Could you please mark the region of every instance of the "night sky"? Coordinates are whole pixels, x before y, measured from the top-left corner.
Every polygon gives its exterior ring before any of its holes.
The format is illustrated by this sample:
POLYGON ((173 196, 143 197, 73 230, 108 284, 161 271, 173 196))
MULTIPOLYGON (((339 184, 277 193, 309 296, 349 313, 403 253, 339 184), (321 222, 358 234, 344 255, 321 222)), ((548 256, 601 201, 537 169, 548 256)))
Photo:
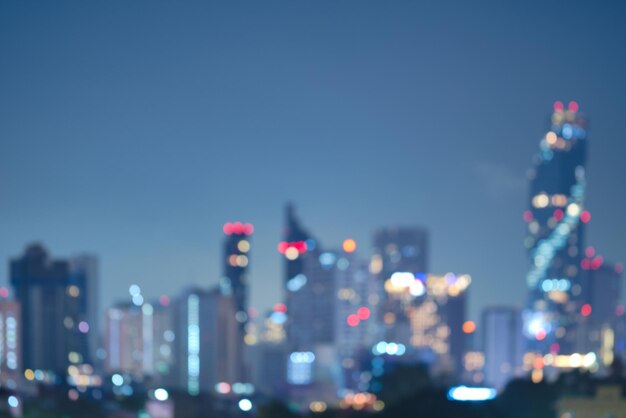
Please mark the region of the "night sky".
POLYGON ((275 244, 280 240, 284 203, 293 200, 305 225, 327 248, 337 248, 343 239, 351 236, 368 256, 373 231, 380 226, 423 225, 431 231, 431 267, 434 272, 467 272, 473 276, 470 314, 475 320, 485 304, 524 303, 527 260, 522 241, 526 230, 521 216, 528 202, 526 172, 547 127, 553 101, 577 100, 590 119, 587 206, 593 217, 588 227, 588 242, 609 260, 626 260, 626 125, 626 2, 622 1, 230 1, 0 1, 0 261, 0 285, 8 282, 8 259, 21 254, 27 242, 42 241, 56 257, 89 251, 100 256, 103 306, 126 296, 129 284, 138 283, 148 297, 177 293, 185 283, 213 285, 221 274, 222 223, 238 220, 255 223, 250 275, 254 306, 265 308, 280 300, 282 268, 275 244))

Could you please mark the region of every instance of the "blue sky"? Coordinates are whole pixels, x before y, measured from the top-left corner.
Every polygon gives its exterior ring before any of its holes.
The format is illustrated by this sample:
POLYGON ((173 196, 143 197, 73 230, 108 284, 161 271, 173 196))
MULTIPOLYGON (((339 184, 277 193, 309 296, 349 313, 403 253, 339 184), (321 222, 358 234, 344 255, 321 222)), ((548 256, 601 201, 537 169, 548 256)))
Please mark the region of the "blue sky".
MULTIPOLYGON (((364 254, 369 254, 372 230, 387 225, 423 225, 431 230, 433 271, 468 272, 474 277, 470 313, 476 320, 483 305, 524 302, 527 261, 522 242, 525 227, 520 217, 527 204, 525 173, 546 129, 553 100, 577 100, 590 120, 587 206, 593 213, 587 239, 609 260, 626 260, 624 112, 626 108, 626 3, 618 1, 434 2, 338 1, 235 1, 213 2, 120 1, 0 2, 0 259, 8 261, 33 240, 44 242, 57 257, 87 251, 100 255, 103 305, 126 295, 130 283, 140 284, 148 296, 177 293, 183 283, 214 284, 221 273, 221 224, 240 219, 256 225, 250 271, 254 306, 267 307, 280 299, 281 264, 275 247, 280 238, 283 204, 294 201, 305 224, 328 247, 337 247, 345 237, 354 237, 364 254)), ((0 276, 0 283, 7 282, 8 268, 0 276)))

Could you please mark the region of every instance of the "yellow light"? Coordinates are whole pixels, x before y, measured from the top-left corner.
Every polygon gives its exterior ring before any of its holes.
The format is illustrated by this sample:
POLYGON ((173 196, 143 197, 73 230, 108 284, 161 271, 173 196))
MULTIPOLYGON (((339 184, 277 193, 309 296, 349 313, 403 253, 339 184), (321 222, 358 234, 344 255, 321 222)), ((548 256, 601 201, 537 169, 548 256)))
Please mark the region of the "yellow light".
POLYGON ((347 253, 351 253, 355 251, 357 246, 355 241, 352 239, 348 239, 344 240, 342 247, 345 252, 347 253))
POLYGON ((553 132, 548 132, 550 133, 546 134, 546 142, 550 145, 552 145, 556 143, 557 139, 557 137, 555 133, 553 132))
POLYGON ((78 297, 80 294, 80 290, 77 286, 73 285, 72 285, 67 288, 67 293, 72 297, 78 297))
POLYGON ((246 240, 240 240, 237 245, 238 250, 244 253, 247 253, 250 249, 250 243, 246 240))
POLYGON ((296 248, 292 247, 288 247, 285 252, 285 254, 286 258, 293 261, 299 257, 299 252, 296 248))
POLYGON ((371 259, 369 268, 371 274, 379 274, 382 270, 383 265, 382 258, 380 255, 376 254, 371 257, 371 259))
POLYGON ((531 374, 531 378, 532 382, 536 384, 540 383, 543 379, 543 370, 539 369, 535 369, 531 374))
POLYGON ((257 342, 257 338, 252 334, 246 334, 244 337, 244 343, 247 345, 251 346, 256 344, 257 342))
POLYGON ((34 374, 33 370, 29 369, 26 369, 24 373, 25 378, 30 381, 34 380, 35 375, 34 374))
POLYGON ((320 413, 326 411, 327 407, 327 403, 320 401, 315 401, 310 403, 309 407, 312 412, 316 413, 320 413))
POLYGON ((372 407, 374 411, 379 412, 383 410, 385 406, 385 405, 384 401, 380 400, 376 400, 378 401, 375 401, 372 407))

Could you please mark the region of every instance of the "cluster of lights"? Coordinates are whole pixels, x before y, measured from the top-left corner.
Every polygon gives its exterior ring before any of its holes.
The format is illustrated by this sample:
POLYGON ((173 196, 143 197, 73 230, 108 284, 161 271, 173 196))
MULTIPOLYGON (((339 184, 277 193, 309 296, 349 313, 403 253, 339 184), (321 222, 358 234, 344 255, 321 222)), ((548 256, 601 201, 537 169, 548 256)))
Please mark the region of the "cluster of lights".
POLYGON ((588 246, 586 253, 587 257, 582 259, 580 263, 582 270, 597 270, 602 266, 604 262, 604 258, 600 255, 594 257, 594 252, 589 250, 593 248, 588 246))
POLYGON ((380 341, 372 347, 372 353, 375 355, 380 355, 401 356, 406 353, 406 347, 404 344, 392 342, 380 341))
POLYGON ((344 409, 365 410, 365 409, 372 410, 376 412, 380 412, 384 409, 385 405, 383 401, 377 399, 377 398, 374 394, 365 392, 361 392, 359 393, 349 393, 345 395, 343 399, 340 403, 340 408, 344 409))
POLYGON ((402 293, 409 292, 412 296, 417 297, 424 295, 426 291, 425 285, 420 278, 409 272, 394 272, 391 276, 385 283, 385 288, 388 293, 402 293))
POLYGON ((140 306, 144 303, 144 299, 141 293, 141 290, 139 286, 135 284, 132 284, 129 288, 129 293, 132 299, 132 303, 136 306, 140 306))
POLYGON ((298 291, 305 286, 307 282, 307 277, 303 274, 298 274, 286 282, 286 286, 288 290, 292 292, 296 292, 298 291))
POLYGON ((371 313, 369 308, 365 307, 360 307, 355 314, 351 314, 347 316, 346 322, 350 327, 354 327, 358 326, 360 322, 369 319, 371 313))
POLYGON ((308 248, 306 241, 299 241, 289 242, 283 241, 278 244, 278 249, 279 253, 285 255, 286 258, 290 260, 294 260, 298 258, 300 254, 302 254, 306 252, 308 248))
POLYGON ((225 223, 223 227, 223 232, 227 235, 244 235, 249 236, 253 234, 254 228, 252 224, 239 222, 235 222, 233 223, 225 223))
POLYGON ((249 383, 236 382, 232 384, 232 385, 226 382, 220 382, 215 385, 215 391, 219 394, 224 395, 232 393, 239 395, 250 395, 254 394, 255 390, 254 386, 249 383))
POLYGON ((310 384, 312 380, 313 366, 315 359, 314 353, 310 352, 292 352, 290 355, 287 370, 287 379, 290 384, 299 385, 303 385, 310 384))
POLYGON ((544 292, 558 291, 565 292, 569 290, 571 286, 570 280, 562 278, 563 279, 547 279, 542 282, 541 287, 544 292))
POLYGON ((245 268, 248 264, 248 257, 245 255, 230 255, 228 259, 228 263, 232 266, 235 267, 245 268))

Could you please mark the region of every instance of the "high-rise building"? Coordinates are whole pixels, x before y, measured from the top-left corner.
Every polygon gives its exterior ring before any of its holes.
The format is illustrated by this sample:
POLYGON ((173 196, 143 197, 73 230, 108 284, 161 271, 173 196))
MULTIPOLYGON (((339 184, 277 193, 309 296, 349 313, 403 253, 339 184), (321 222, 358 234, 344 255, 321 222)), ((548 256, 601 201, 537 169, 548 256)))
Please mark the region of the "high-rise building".
POLYGON ((579 111, 577 102, 570 102, 567 108, 560 102, 556 102, 548 131, 540 141, 540 151, 535 158, 533 168, 529 171, 530 187, 530 208, 523 214, 527 225, 527 235, 525 245, 529 252, 531 266, 526 278, 529 291, 529 301, 524 317, 524 330, 528 340, 530 350, 546 354, 550 352, 569 353, 575 352, 581 308, 585 303, 584 278, 580 268, 584 245, 584 224, 590 220, 590 213, 584 209, 585 185, 585 167, 587 147, 586 120, 579 111))
POLYGON ((231 384, 242 381, 241 371, 242 346, 235 315, 237 308, 232 296, 223 294, 218 288, 208 291, 197 288, 190 288, 183 292, 175 303, 176 364, 175 381, 176 386, 192 395, 213 392, 219 382, 231 384))
POLYGON ((235 222, 233 223, 226 223, 223 228, 225 236, 224 243, 224 270, 221 284, 222 292, 227 293, 232 293, 237 309, 237 318, 240 324, 240 329, 243 335, 247 321, 248 295, 248 286, 247 271, 249 262, 250 250, 250 237, 254 230, 253 225, 248 223, 235 222))
MULTIPOLYGON (((402 314, 409 320, 409 332, 408 341, 382 340, 382 347, 388 347, 391 342, 395 356, 397 347, 402 347, 406 354, 430 364, 432 372, 437 375, 460 376, 463 371, 463 359, 466 346, 465 342, 466 334, 463 329, 466 317, 466 303, 468 288, 471 283, 471 277, 465 274, 457 275, 450 273, 442 275, 402 272, 397 272, 384 282, 384 286, 389 300, 403 308, 402 314)), ((392 329, 399 316, 393 312, 387 312, 383 317, 385 324, 392 329)), ((377 346, 376 351, 381 353, 385 350, 377 346)))
POLYGON ((524 373, 523 360, 525 345, 523 334, 522 314, 520 309, 507 306, 497 306, 484 308, 482 316, 482 327, 484 362, 483 370, 485 383, 500 390, 504 388, 508 381, 524 373))
POLYGON ((386 228, 378 230, 374 236, 374 253, 371 260, 370 267, 371 272, 377 276, 379 280, 380 294, 384 296, 379 313, 383 325, 382 338, 388 341, 394 341, 409 344, 411 336, 411 324, 406 312, 407 306, 396 298, 389 298, 382 288, 384 282, 395 273, 423 274, 428 272, 428 232, 422 228, 414 227, 403 227, 399 228, 386 228), (389 318, 393 317, 395 321, 384 320, 385 317, 389 318))
POLYGON ((22 257, 11 260, 10 267, 11 283, 15 290, 16 300, 20 302, 22 323, 21 324, 23 363, 24 368, 35 369, 65 373, 70 363, 78 364, 91 362, 92 348, 95 338, 90 335, 96 332, 97 269, 95 258, 88 256, 67 260, 52 260, 43 246, 35 244, 29 246, 22 257))
POLYGON ((123 373, 131 375, 135 380, 142 380, 146 374, 144 368, 144 325, 142 307, 130 302, 124 302, 107 309, 105 323, 105 336, 104 341, 106 353, 105 370, 109 373, 123 373))
POLYGON ((0 386, 11 389, 15 389, 21 380, 22 376, 21 361, 20 314, 21 310, 18 302, 3 298, 0 302, 0 386))
POLYGON ((578 344, 580 353, 595 352, 599 359, 604 372, 613 362, 616 345, 616 340, 620 333, 622 322, 619 316, 621 308, 620 301, 622 286, 622 267, 620 263, 614 264, 606 262, 602 256, 596 253, 594 247, 586 247, 585 256, 581 262, 581 266, 588 276, 585 291, 588 297, 581 309, 581 327, 584 332, 580 332, 578 344))

